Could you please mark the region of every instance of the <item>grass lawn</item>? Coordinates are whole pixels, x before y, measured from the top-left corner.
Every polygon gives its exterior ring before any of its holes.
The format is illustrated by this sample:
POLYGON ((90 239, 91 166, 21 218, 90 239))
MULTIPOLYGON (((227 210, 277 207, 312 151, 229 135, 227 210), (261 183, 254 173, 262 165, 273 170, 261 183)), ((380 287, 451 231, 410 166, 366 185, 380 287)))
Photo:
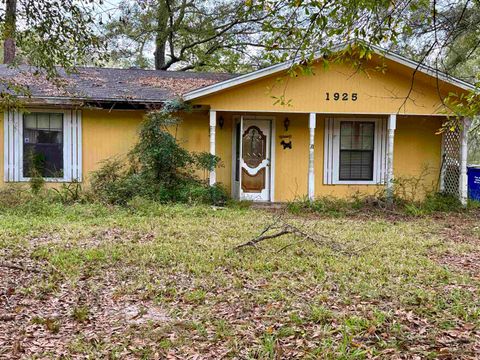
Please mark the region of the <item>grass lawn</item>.
POLYGON ((129 208, 111 208, 100 205, 40 205, 0 212, 0 358, 133 358, 210 359, 229 358, 254 359, 329 358, 335 359, 380 358, 476 358, 480 352, 479 303, 480 267, 480 228, 479 213, 440 215, 418 218, 381 217, 377 216, 338 217, 288 216, 289 222, 313 234, 321 234, 328 246, 322 246, 289 236, 264 241, 257 246, 233 251, 234 246, 255 237, 272 218, 272 214, 261 210, 158 205, 140 203, 129 208))

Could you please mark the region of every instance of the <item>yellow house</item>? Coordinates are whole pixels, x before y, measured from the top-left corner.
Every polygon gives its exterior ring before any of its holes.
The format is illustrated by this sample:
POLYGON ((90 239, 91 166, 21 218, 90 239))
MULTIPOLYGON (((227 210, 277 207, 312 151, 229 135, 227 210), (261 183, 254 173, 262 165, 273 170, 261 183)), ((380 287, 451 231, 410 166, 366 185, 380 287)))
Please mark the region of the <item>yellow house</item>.
POLYGON ((286 201, 301 197, 313 198, 326 195, 346 197, 358 192, 372 194, 384 189, 391 193, 395 178, 418 178, 420 187, 441 190, 456 194, 466 202, 466 133, 468 122, 459 131, 442 135, 437 134, 448 112, 443 100, 451 93, 465 93, 475 89, 472 85, 402 57, 374 47, 376 53, 360 71, 347 63, 333 64, 326 69, 319 63, 313 67, 313 75, 291 76, 288 71, 292 64, 287 62, 239 76, 223 74, 167 72, 130 69, 81 68, 77 73, 63 76, 63 86, 59 88, 42 79, 32 76, 28 68, 13 69, 1 66, 0 73, 3 78, 11 78, 30 89, 32 96, 26 100, 26 109, 5 111, 1 128, 3 183, 29 181, 31 154, 43 154, 46 181, 67 182, 74 180, 88 183, 89 174, 100 166, 102 160, 127 153, 136 141, 138 128, 146 111, 179 96, 192 105, 193 111, 181 114, 183 122, 173 130, 182 145, 192 151, 209 151, 222 159, 222 165, 210 173, 209 184, 222 183, 234 198, 258 201, 286 201))

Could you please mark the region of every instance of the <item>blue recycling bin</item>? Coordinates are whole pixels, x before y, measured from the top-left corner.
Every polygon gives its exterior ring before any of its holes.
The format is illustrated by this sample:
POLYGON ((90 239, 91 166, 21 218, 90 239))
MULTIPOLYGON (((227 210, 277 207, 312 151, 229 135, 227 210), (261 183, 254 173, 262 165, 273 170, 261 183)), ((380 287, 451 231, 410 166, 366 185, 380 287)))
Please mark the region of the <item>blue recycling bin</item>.
POLYGON ((468 182, 468 190, 469 198, 473 200, 480 201, 480 166, 472 166, 467 168, 468 182))

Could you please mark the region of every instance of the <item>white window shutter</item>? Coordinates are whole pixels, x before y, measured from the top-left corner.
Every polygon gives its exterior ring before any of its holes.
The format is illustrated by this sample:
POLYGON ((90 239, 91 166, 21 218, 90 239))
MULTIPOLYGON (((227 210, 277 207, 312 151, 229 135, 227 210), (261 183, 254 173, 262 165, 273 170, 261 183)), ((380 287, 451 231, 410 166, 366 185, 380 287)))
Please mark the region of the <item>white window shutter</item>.
POLYGON ((333 161, 334 155, 333 145, 334 141, 333 142, 334 136, 334 118, 325 118, 324 141, 324 184, 328 185, 333 184, 334 165, 333 161))
POLYGON ((4 112, 4 182, 17 182, 21 180, 22 160, 23 156, 22 155, 22 127, 21 112, 14 110, 9 110, 4 112))
POLYGON ((81 110, 71 110, 64 113, 64 181, 70 182, 71 181, 82 181, 82 115, 81 110))

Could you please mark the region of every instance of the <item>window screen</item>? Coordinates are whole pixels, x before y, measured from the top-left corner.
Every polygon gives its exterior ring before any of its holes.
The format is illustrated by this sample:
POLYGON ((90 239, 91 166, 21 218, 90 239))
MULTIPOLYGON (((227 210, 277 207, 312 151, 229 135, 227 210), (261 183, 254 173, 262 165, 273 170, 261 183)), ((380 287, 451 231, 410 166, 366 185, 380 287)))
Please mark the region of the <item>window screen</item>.
POLYGON ((24 177, 40 176, 49 178, 63 177, 63 113, 30 113, 24 114, 23 123, 23 173, 24 177))
POLYGON ((339 180, 348 180, 369 181, 373 180, 374 143, 375 122, 346 121, 340 122, 340 159, 339 180))

